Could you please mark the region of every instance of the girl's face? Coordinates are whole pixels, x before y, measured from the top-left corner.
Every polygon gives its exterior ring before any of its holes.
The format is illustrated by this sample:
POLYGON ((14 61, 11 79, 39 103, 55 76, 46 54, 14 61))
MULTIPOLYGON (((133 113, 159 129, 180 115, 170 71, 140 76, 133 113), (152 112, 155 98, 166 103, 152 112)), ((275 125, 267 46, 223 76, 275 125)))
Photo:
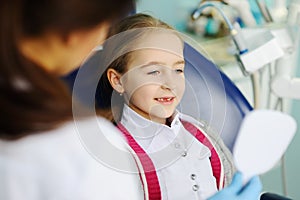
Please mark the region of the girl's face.
MULTIPOLYGON (((158 49, 143 49, 132 52, 130 56, 131 60, 128 65, 128 71, 120 78, 124 89, 124 97, 127 104, 136 112, 146 118, 156 122, 165 124, 167 118, 173 114, 183 95, 185 87, 184 70, 184 63, 183 54, 180 55, 172 53, 169 51, 158 49)), ((182 43, 178 41, 177 52, 182 52, 182 43)))

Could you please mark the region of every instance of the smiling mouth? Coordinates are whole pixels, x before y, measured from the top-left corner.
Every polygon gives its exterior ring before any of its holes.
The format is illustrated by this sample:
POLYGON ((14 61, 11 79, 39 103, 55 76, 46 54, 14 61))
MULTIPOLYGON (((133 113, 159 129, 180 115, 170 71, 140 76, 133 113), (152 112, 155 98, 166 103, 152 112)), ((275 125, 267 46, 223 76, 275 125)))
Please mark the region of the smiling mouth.
POLYGON ((164 97, 162 98, 155 98, 155 100, 161 103, 170 103, 174 101, 175 97, 164 97))

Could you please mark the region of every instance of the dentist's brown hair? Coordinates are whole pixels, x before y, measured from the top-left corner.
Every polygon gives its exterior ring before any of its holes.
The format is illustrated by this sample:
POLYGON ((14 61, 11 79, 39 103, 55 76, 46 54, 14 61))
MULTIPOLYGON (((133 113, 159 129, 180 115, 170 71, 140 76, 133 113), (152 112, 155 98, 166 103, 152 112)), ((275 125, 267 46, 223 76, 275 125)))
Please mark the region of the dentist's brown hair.
POLYGON ((29 134, 34 134, 43 131, 53 129, 72 118, 72 102, 69 90, 59 77, 46 71, 36 63, 24 57, 19 49, 19 45, 21 38, 28 38, 32 39, 40 37, 49 32, 54 33, 62 38, 66 37, 74 31, 89 30, 97 26, 103 22, 107 22, 111 23, 128 14, 132 8, 133 0, 41 0, 37 1, 31 0, 2 0, 0 3, 0 107, 0 139, 13 140, 20 138, 29 134))

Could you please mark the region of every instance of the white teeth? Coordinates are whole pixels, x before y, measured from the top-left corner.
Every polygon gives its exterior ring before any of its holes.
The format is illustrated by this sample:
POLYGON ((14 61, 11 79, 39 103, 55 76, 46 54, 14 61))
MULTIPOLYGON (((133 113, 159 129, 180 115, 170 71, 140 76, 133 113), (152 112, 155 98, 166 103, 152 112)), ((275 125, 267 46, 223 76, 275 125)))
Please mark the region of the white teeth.
POLYGON ((157 98, 158 101, 171 101, 173 99, 171 98, 157 98))

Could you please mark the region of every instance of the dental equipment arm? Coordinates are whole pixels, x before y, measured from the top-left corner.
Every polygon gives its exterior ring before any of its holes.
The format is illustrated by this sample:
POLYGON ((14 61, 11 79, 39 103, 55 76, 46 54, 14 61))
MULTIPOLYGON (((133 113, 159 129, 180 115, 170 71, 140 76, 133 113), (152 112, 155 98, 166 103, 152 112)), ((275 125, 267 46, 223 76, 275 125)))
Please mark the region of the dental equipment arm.
POLYGON ((240 54, 247 52, 247 50, 246 45, 242 42, 244 42, 241 36, 239 31, 234 27, 230 21, 225 15, 222 11, 220 7, 215 3, 203 2, 205 3, 200 4, 200 5, 192 14, 193 21, 200 17, 201 14, 204 9, 208 7, 213 7, 221 14, 227 25, 230 31, 230 33, 235 44, 240 54))
MULTIPOLYGON (((267 64, 280 57, 284 54, 281 49, 274 41, 274 37, 270 34, 265 34, 255 35, 250 42, 246 43, 243 35, 239 27, 232 25, 228 18, 224 14, 221 9, 216 2, 206 3, 201 3, 199 7, 193 12, 192 17, 195 21, 199 17, 202 11, 207 7, 213 7, 217 9, 220 13, 224 19, 230 30, 231 37, 236 46, 239 52, 235 54, 236 59, 240 68, 245 76, 250 75, 253 88, 253 108, 259 108, 261 103, 259 98, 260 94, 259 78, 258 74, 258 70, 263 67, 267 64)), ((234 1, 230 2, 234 4, 234 1)))
POLYGON ((273 0, 273 4, 274 4, 272 8, 270 10, 271 16, 272 14, 273 21, 278 22, 284 22, 286 20, 288 11, 287 8, 287 0, 273 0))
POLYGON ((278 34, 281 44, 285 50, 285 55, 277 61, 275 65, 276 73, 272 80, 271 85, 272 90, 274 94, 281 98, 300 99, 300 78, 293 77, 293 72, 297 66, 297 61, 298 61, 297 57, 299 53, 300 38, 299 33, 299 29, 298 27, 300 23, 300 1, 295 0, 290 3, 289 7, 289 11, 287 20, 288 24, 291 28, 289 32, 286 30, 280 34, 278 34), (295 32, 293 35, 291 30, 294 30, 295 32))
POLYGON ((269 11, 267 7, 264 2, 263 2, 260 0, 256 0, 256 2, 261 13, 265 21, 266 22, 268 23, 273 22, 272 16, 271 16, 269 11))
POLYGON ((255 26, 256 24, 255 18, 254 17, 251 12, 251 8, 249 3, 248 0, 224 0, 225 4, 226 3, 237 10, 241 18, 245 25, 250 27, 251 26, 255 26))
MULTIPOLYGON (((211 3, 203 3, 193 12, 192 17, 195 21, 198 18, 203 10, 208 7, 213 7, 217 9, 224 19, 230 31, 231 36, 234 43, 235 44, 238 51, 239 52, 235 54, 236 59, 238 62, 238 64, 242 71, 244 75, 248 75, 249 74, 246 67, 244 64, 245 62, 241 59, 245 58, 240 56, 246 55, 246 59, 249 58, 248 53, 247 55, 248 50, 247 45, 246 45, 242 35, 238 28, 233 26, 229 20, 224 14, 217 4, 211 3)), ((260 107, 259 106, 260 102, 259 97, 259 93, 260 93, 258 85, 258 77, 257 72, 251 74, 251 79, 253 87, 253 100, 254 108, 260 107)))
POLYGON ((272 90, 274 94, 281 98, 300 99, 300 78, 294 77, 292 77, 292 70, 296 63, 295 51, 291 54, 285 55, 283 58, 279 59, 276 63, 276 75, 273 79, 271 85, 272 90))
POLYGON ((300 78, 292 78, 288 76, 280 76, 282 77, 278 77, 273 80, 272 87, 273 92, 278 96, 283 98, 300 99, 300 78))

